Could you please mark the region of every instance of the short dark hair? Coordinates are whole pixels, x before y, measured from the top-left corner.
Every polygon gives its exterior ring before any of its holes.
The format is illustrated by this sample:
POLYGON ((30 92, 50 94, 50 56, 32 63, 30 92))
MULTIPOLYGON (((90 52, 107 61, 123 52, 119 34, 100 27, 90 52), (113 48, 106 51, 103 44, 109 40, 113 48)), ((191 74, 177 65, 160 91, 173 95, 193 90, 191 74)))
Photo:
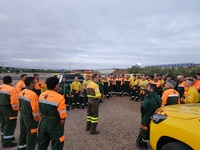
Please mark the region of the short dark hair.
POLYGON ((59 82, 59 79, 56 77, 50 77, 46 79, 47 88, 50 90, 53 90, 59 82))
POLYGON ((151 89, 155 92, 157 92, 157 88, 156 84, 152 84, 150 83, 149 85, 151 89))
POLYGON ((27 74, 23 74, 19 77, 22 78, 24 77, 27 76, 27 74))
POLYGON ((12 77, 10 76, 4 76, 3 79, 3 83, 5 84, 12 83, 12 77))
POLYGON ((40 74, 34 74, 33 77, 37 76, 38 75, 40 74))
POLYGON ((98 76, 98 74, 93 74, 92 76, 92 80, 98 76))
POLYGON ((26 86, 28 86, 32 83, 34 83, 34 77, 26 77, 26 78, 24 82, 26 86))
POLYGON ((190 79, 186 79, 191 83, 192 86, 194 84, 194 80, 189 78, 190 79))

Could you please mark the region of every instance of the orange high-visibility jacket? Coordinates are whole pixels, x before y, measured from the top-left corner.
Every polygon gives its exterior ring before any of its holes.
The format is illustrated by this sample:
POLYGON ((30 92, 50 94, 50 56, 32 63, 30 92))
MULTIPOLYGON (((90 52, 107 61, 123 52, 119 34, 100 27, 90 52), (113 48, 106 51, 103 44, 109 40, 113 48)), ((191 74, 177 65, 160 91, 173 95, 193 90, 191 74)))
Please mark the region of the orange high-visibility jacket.
POLYGON ((18 98, 18 94, 16 90, 13 86, 5 84, 1 84, 3 85, 0 85, 0 105, 9 105, 9 103, 14 111, 18 111, 18 107, 19 103, 18 98))

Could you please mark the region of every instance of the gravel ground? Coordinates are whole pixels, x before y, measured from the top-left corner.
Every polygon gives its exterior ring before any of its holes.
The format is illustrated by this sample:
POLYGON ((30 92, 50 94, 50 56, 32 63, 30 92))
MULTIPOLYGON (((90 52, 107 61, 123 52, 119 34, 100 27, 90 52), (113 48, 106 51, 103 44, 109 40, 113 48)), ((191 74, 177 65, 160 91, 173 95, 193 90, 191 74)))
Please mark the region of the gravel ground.
MULTIPOLYGON (((109 99, 104 100, 104 102, 100 104, 99 111, 99 122, 97 128, 101 133, 97 135, 91 135, 85 131, 86 123, 86 109, 76 109, 68 111, 67 112, 68 117, 67 117, 65 125, 65 137, 64 150, 105 150, 137 150, 135 143, 139 130, 140 120, 140 115, 139 110, 140 106, 140 102, 135 102, 130 100, 129 101, 130 97, 118 97, 114 96, 109 99)), ((15 142, 17 142, 19 137, 19 121, 18 119, 17 127, 14 135, 16 138, 15 142)), ((16 150, 17 147, 13 148, 9 148, 8 150, 16 150)))

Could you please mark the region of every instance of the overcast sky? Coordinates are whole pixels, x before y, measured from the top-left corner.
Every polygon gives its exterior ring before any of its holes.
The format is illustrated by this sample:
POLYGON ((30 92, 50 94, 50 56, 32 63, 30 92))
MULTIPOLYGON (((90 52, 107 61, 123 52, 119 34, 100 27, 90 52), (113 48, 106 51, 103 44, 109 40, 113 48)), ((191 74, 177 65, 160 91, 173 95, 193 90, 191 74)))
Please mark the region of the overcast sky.
POLYGON ((193 62, 200 63, 200 0, 0 0, 0 63, 6 66, 29 68, 52 69, 91 69, 120 68, 129 68, 141 62, 142 66, 164 64, 193 62))

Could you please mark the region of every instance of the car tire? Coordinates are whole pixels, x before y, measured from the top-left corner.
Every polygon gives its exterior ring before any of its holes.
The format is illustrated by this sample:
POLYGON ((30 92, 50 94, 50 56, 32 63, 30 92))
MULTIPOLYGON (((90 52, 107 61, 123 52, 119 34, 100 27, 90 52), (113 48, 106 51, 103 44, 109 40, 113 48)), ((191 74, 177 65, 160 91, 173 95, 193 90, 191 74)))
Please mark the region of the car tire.
POLYGON ((166 144, 160 149, 163 150, 194 150, 192 148, 183 143, 179 142, 171 142, 166 144))

